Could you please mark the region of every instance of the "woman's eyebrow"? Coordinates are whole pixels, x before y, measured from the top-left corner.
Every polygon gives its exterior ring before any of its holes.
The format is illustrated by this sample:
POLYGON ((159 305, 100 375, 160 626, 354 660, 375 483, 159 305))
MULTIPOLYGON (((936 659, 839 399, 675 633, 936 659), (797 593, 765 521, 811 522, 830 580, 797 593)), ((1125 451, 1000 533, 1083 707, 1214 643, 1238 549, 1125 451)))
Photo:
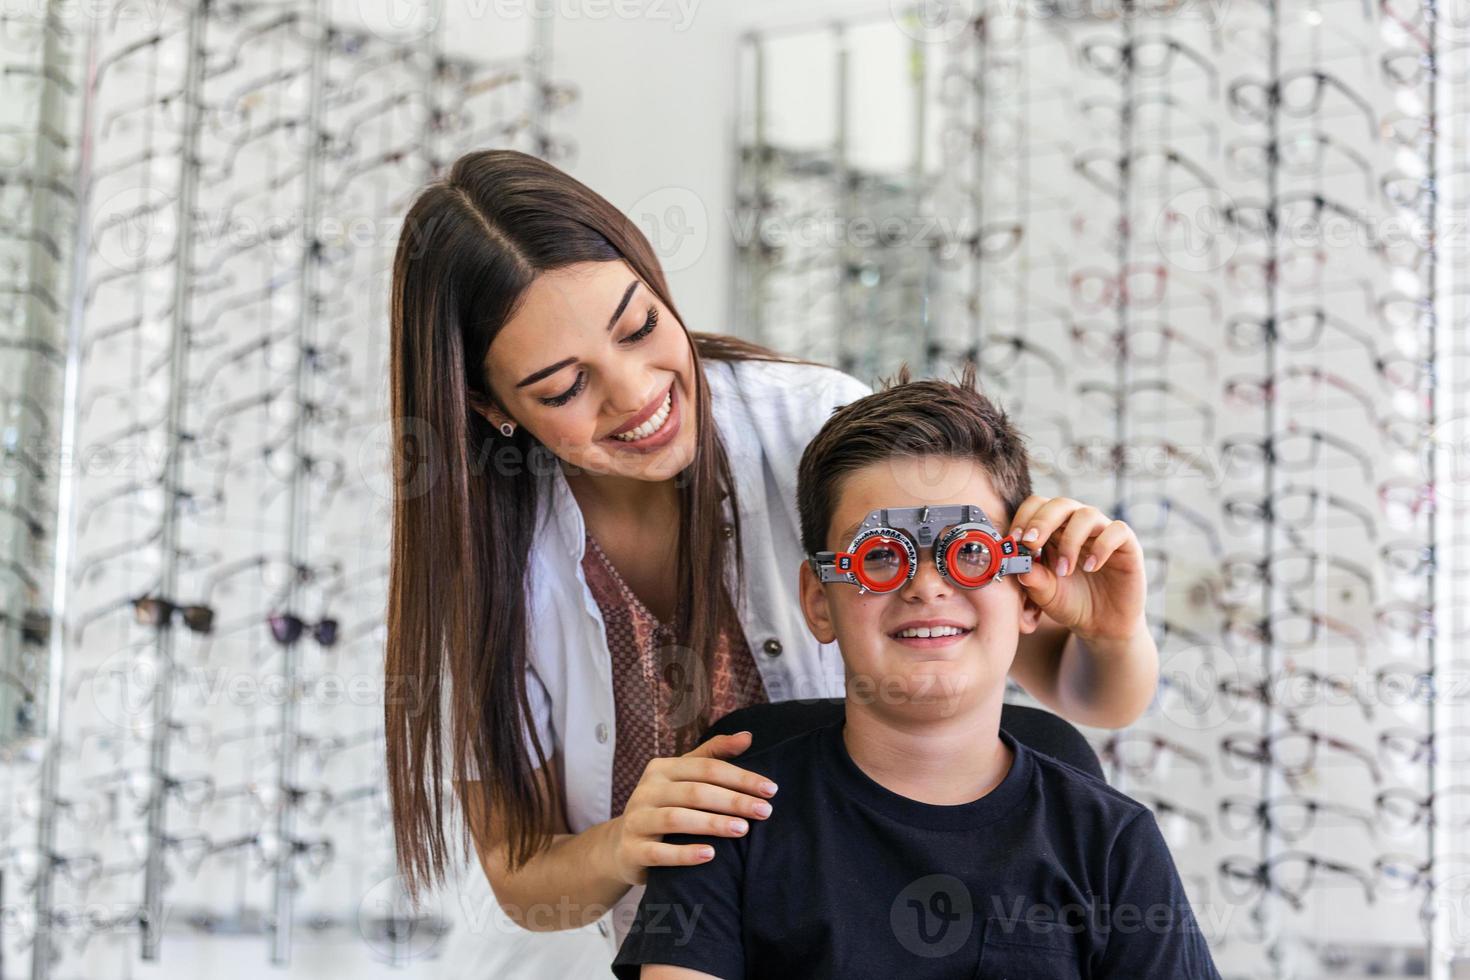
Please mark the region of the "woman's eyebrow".
MULTIPOLYGON (((524 378, 515 387, 520 388, 533 383, 553 374, 575 361, 575 358, 567 358, 552 365, 534 372, 524 378)), ((635 278, 626 288, 606 327, 609 331, 613 328, 626 309, 640 281, 635 278)))

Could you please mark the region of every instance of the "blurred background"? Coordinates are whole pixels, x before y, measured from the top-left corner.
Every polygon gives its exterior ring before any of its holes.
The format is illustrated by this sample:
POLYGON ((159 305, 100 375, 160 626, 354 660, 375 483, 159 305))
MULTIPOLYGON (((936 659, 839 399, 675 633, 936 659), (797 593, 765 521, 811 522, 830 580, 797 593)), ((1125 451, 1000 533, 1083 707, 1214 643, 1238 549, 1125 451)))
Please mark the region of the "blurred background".
POLYGON ((968 358, 1032 440, 1037 493, 1078 497, 1133 525, 1149 554, 1150 614, 1164 669, 1155 705, 1126 731, 1088 731, 1113 784, 1153 807, 1226 977, 1470 977, 1470 616, 1467 219, 1470 190, 1470 8, 1465 0, 1020 0, 908 3, 651 0, 364 0, 328 3, 12 0, 0 14, 0 926, 0 977, 539 976, 507 952, 549 942, 568 950, 563 976, 600 975, 590 932, 529 936, 503 917, 474 865, 422 908, 409 908, 396 877, 382 768, 382 654, 387 552, 386 285, 403 212, 417 188, 465 150, 509 146, 555 161, 635 219, 657 250, 690 329, 737 333, 877 381, 906 361, 917 373, 950 376, 968 358))

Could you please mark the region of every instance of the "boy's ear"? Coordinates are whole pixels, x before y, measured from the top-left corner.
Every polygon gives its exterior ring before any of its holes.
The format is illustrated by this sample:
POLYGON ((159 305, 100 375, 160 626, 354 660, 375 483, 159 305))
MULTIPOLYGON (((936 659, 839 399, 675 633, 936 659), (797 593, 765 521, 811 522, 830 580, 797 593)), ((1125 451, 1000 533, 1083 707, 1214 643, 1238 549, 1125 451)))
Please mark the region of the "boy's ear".
POLYGON ((799 568, 799 580, 798 587, 802 610, 810 631, 819 643, 830 643, 836 638, 826 594, 823 585, 807 560, 801 560, 799 568))
POLYGON ((1043 610, 1031 597, 1029 592, 1017 582, 1016 586, 1021 595, 1022 604, 1019 627, 1022 634, 1029 634, 1034 632, 1039 625, 1043 610))

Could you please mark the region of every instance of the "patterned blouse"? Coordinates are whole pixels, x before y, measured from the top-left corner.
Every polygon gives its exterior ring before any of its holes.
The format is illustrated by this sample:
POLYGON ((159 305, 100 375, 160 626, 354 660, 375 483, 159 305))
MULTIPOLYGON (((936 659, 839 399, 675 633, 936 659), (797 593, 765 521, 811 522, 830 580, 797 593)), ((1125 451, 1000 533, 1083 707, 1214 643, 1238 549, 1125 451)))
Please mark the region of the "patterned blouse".
POLYGON ((734 709, 768 701, 762 679, 739 625, 727 625, 714 652, 709 704, 701 704, 705 688, 700 665, 691 674, 688 657, 679 657, 673 626, 660 622, 626 584, 589 532, 582 562, 588 585, 604 617, 614 689, 616 734, 611 814, 620 815, 650 759, 684 754, 694 746, 676 744, 677 728, 691 720, 700 707, 701 730, 734 709))

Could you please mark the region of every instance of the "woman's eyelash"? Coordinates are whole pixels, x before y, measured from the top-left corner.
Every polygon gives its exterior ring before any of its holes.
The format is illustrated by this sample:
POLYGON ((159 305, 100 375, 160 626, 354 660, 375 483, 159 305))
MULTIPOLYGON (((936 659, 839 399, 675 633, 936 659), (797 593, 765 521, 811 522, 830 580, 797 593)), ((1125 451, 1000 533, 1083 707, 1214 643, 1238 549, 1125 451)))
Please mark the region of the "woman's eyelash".
POLYGON ((571 389, 564 393, 550 398, 541 398, 542 403, 553 407, 564 405, 581 392, 585 385, 585 374, 580 371, 571 389))
POLYGON ((641 339, 651 333, 656 326, 658 321, 658 310, 654 307, 650 307, 643 327, 628 337, 624 339, 625 343, 632 342, 641 339))
MULTIPOLYGON (((550 398, 541 398, 542 403, 552 407, 557 407, 565 404, 582 391, 585 386, 585 374, 579 373, 571 389, 564 393, 550 398)), ((628 337, 624 339, 624 343, 634 342, 645 337, 654 330, 658 322, 658 310, 654 307, 650 307, 644 326, 628 337)))

